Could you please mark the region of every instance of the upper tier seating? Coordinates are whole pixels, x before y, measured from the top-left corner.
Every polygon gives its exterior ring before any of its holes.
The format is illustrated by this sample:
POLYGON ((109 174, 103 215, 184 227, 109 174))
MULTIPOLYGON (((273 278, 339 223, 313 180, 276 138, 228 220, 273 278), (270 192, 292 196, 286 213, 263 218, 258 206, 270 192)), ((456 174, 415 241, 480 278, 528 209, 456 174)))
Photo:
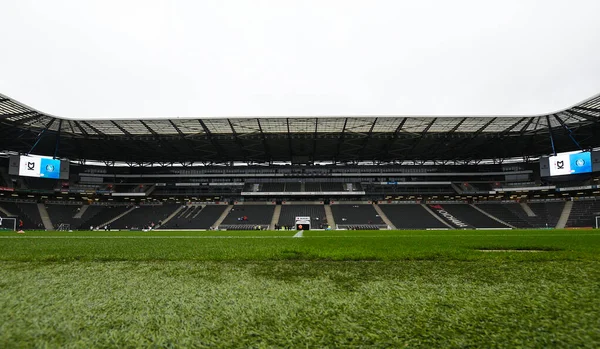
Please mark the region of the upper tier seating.
POLYGON ((316 229, 324 228, 323 224, 326 224, 326 215, 325 210, 323 205, 282 205, 278 225, 285 226, 295 226, 295 217, 302 216, 307 217, 305 216, 311 217, 311 228, 316 229))
POLYGON ((321 190, 321 183, 317 182, 306 182, 305 185, 305 191, 310 192, 320 192, 321 190))
POLYGON ((52 191, 60 185, 60 181, 55 179, 42 178, 24 177, 19 177, 26 188, 36 190, 52 191))
POLYGON ((323 182, 325 183, 321 183, 321 185, 322 191, 327 192, 332 191, 339 192, 344 191, 344 188, 343 183, 327 182, 323 182))
POLYGON ((301 190, 301 183, 297 182, 288 182, 290 183, 285 183, 285 191, 288 192, 300 192, 301 190))
POLYGON ((388 218, 397 229, 424 229, 449 228, 433 216, 424 208, 419 204, 399 204, 397 205, 387 204, 379 206, 388 218))
POLYGON ((266 192, 283 192, 285 187, 284 183, 265 183, 261 185, 261 190, 259 191, 266 192))
POLYGON ((362 186, 358 183, 321 182, 307 182, 303 183, 299 182, 284 182, 280 183, 276 182, 272 182, 268 183, 246 183, 244 186, 243 191, 248 192, 320 192, 334 192, 357 191, 363 191, 362 186))

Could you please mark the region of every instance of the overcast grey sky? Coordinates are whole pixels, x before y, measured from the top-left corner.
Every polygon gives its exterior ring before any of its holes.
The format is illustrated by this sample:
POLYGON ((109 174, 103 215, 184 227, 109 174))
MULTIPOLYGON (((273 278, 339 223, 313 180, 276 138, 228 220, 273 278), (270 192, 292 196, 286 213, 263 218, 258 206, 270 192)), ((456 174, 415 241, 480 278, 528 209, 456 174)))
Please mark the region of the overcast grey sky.
POLYGON ((539 114, 567 107, 600 92, 600 0, 545 1, 515 0, 487 1, 476 0, 362 1, 345 0, 152 1, 146 0, 58 1, 0 0, 0 67, 0 92, 42 111, 64 117, 154 117, 373 115, 492 115, 539 114))

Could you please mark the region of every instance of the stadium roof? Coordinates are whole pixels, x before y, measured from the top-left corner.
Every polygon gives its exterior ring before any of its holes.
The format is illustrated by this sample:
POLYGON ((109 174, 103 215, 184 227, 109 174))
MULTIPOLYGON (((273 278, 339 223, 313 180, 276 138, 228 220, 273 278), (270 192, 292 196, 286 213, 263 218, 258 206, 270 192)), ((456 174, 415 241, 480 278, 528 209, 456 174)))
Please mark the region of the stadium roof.
POLYGON ((53 155, 74 160, 120 161, 135 163, 154 162, 160 163, 187 162, 226 163, 235 161, 256 162, 287 161, 302 163, 316 161, 350 162, 354 161, 473 160, 537 156, 552 153, 551 134, 557 151, 578 150, 577 142, 583 148, 600 147, 600 94, 567 109, 548 114, 529 116, 395 116, 276 117, 186 118, 158 118, 142 120, 122 119, 65 119, 41 112, 0 94, 0 150, 27 153, 53 155))

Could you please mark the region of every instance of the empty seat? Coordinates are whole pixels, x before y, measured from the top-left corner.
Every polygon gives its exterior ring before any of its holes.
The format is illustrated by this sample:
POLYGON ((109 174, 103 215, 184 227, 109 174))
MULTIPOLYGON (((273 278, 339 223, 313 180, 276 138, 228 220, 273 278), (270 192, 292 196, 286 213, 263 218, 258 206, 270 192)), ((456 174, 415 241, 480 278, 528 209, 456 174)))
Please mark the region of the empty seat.
POLYGON ((360 225, 366 226, 367 225, 386 225, 371 204, 337 204, 335 205, 331 205, 331 209, 335 222, 339 226, 346 226, 351 225, 355 226, 360 225))
POLYGON ((163 221, 180 206, 176 204, 166 204, 162 205, 149 205, 136 207, 135 209, 111 223, 111 227, 115 229, 141 229, 149 227, 153 222, 155 226, 159 224, 159 221, 163 221))
POLYGON ((449 228, 438 219, 432 215, 420 204, 407 204, 389 205, 387 204, 379 206, 388 218, 397 229, 430 229, 449 228))
MULTIPOLYGON (((509 227, 497 221, 473 207, 467 204, 445 204, 441 205, 445 211, 455 218, 471 227, 478 228, 506 228, 509 227)), ((447 219, 451 216, 443 216, 442 218, 447 220, 451 224, 456 225, 454 221, 447 219)), ((458 228, 462 228, 465 226, 457 225, 458 228)), ((439 211, 434 209, 434 212, 439 211)))
POLYGON ((600 217, 600 200, 587 200, 583 201, 574 201, 572 209, 569 218, 567 222, 566 227, 596 227, 596 217, 600 217))
POLYGON ((305 217, 307 216, 311 218, 311 228, 322 228, 325 223, 326 225, 326 215, 325 210, 323 205, 282 205, 278 225, 285 226, 291 226, 295 225, 295 217, 301 216, 305 217))
POLYGON ((527 215, 519 203, 479 203, 477 207, 497 218, 517 228, 534 228, 533 224, 527 219, 527 215))
POLYGON ((275 205, 235 205, 229 213, 222 223, 222 225, 232 224, 233 225, 269 225, 273 216, 275 205), (246 216, 246 220, 242 219, 246 216))
POLYGON ((193 206, 183 209, 178 215, 167 222, 161 229, 208 229, 213 226, 226 209, 228 205, 208 205, 204 206, 193 206))

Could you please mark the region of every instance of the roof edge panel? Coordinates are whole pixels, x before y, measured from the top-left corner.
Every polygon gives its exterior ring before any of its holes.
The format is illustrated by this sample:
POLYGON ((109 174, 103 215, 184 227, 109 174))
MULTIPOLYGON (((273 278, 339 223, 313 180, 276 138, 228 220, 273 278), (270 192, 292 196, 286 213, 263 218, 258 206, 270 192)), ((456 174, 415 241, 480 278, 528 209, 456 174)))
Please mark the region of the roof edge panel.
POLYGON ((346 115, 335 115, 287 116, 271 116, 267 117, 255 116, 239 116, 217 117, 181 117, 173 116, 140 118, 126 117, 113 118, 109 117, 82 118, 66 117, 49 114, 34 108, 0 93, 0 119, 2 119, 1 105, 7 101, 16 104, 33 112, 37 112, 43 116, 51 117, 59 119, 75 121, 101 121, 142 120, 146 121, 159 120, 196 120, 200 119, 204 120, 208 119, 215 120, 238 119, 281 119, 292 118, 296 119, 325 118, 406 118, 465 118, 524 118, 543 117, 566 112, 572 109, 583 105, 595 100, 600 104, 600 93, 586 99, 569 107, 552 112, 528 115, 438 115, 346 115))

